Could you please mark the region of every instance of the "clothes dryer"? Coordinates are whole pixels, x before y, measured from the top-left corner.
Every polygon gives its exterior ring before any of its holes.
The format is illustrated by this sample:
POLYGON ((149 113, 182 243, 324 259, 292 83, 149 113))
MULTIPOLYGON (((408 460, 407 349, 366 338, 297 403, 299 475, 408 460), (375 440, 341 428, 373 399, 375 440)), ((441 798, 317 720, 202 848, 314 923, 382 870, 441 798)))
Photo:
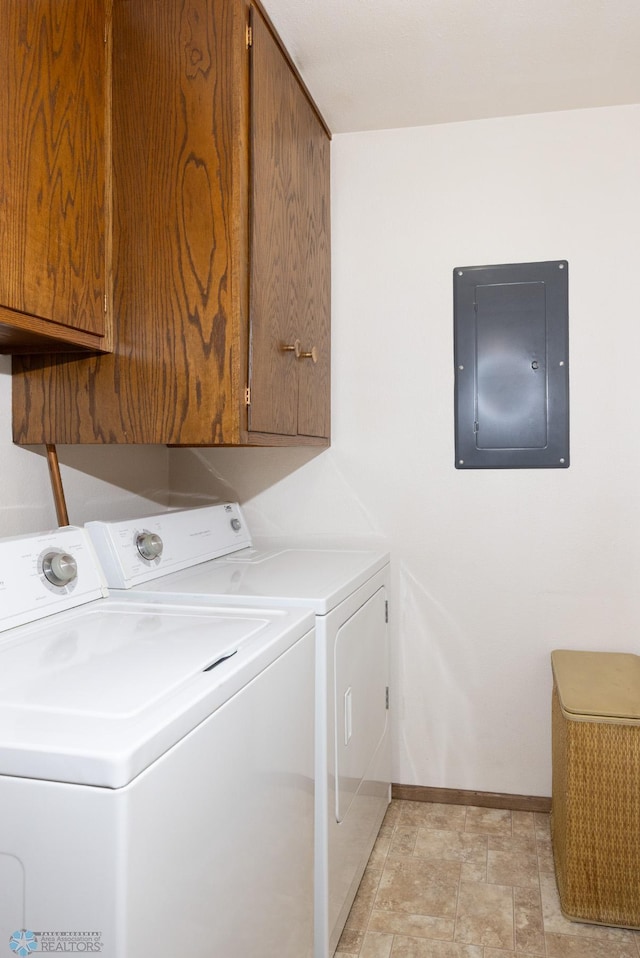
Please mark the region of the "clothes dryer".
POLYGON ((86 524, 105 569, 110 587, 169 598, 207 598, 253 608, 266 604, 286 609, 310 609, 315 615, 316 643, 315 687, 316 702, 315 958, 333 955, 390 799, 389 666, 389 554, 369 545, 275 538, 253 540, 238 503, 227 503, 117 523, 94 522, 86 524), (142 555, 137 543, 146 540, 153 547, 142 555))
POLYGON ((188 953, 191 958, 299 958, 313 953, 314 761, 314 618, 310 612, 217 604, 204 597, 109 593, 86 530, 69 527, 35 536, 0 540, 0 947, 19 956, 48 951, 100 954, 105 958, 171 958, 188 953))

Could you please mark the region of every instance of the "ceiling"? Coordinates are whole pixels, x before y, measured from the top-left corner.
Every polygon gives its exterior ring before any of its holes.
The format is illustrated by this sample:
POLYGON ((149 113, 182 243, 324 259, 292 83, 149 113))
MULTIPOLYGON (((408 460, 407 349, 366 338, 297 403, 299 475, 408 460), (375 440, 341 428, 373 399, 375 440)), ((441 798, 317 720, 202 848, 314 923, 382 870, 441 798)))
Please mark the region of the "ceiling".
POLYGON ((502 116, 635 103, 640 103, 640 0, 262 0, 265 7, 333 133, 434 124, 502 116))

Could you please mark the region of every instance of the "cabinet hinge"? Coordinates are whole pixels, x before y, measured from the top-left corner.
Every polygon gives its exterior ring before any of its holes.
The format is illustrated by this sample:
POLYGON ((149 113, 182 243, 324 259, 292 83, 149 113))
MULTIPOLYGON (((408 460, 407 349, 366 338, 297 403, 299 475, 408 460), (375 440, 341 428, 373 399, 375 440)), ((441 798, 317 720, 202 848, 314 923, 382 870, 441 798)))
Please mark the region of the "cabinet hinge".
POLYGON ((251 404, 251 391, 249 386, 245 390, 245 405, 248 405, 247 406, 251 404))
POLYGON ((248 48, 252 47, 253 41, 253 35, 252 26, 249 24, 247 24, 246 29, 246 47, 248 48))
POLYGON ((388 600, 385 600, 385 623, 389 623, 389 617, 388 600))
POLYGON ((389 687, 387 686, 385 690, 385 706, 386 710, 389 710, 389 687))
POLYGON ((107 293, 105 293, 104 296, 103 306, 105 315, 108 311, 108 302, 107 293))

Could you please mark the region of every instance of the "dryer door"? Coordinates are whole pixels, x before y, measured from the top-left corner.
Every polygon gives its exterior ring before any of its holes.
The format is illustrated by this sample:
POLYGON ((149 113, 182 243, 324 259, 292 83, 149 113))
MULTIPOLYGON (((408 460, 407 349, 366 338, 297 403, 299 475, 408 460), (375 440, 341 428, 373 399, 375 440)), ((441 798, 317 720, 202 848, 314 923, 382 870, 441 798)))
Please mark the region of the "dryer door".
POLYGON ((342 625, 336 636, 334 665, 336 786, 335 813, 337 822, 343 821, 371 766, 386 729, 388 718, 387 700, 388 676, 388 629, 386 621, 386 590, 382 587, 342 625))

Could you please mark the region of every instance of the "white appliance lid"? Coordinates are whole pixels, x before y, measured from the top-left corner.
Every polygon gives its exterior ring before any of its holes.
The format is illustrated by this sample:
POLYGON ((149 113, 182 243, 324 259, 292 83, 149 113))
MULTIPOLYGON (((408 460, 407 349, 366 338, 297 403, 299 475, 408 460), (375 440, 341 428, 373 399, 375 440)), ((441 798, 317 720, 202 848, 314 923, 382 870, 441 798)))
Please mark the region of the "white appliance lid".
POLYGON ((117 599, 102 599, 28 625, 19 626, 0 635, 0 774, 112 787, 122 787, 215 710, 313 627, 313 615, 301 611, 217 608, 214 603, 152 600, 142 601, 130 592, 117 599))
POLYGON ((244 605, 259 605, 272 600, 283 606, 311 608, 316 615, 326 615, 389 562, 388 553, 362 549, 358 549, 280 545, 277 540, 269 540, 223 558, 217 559, 160 578, 143 586, 144 592, 181 596, 217 596, 236 599, 244 605))

